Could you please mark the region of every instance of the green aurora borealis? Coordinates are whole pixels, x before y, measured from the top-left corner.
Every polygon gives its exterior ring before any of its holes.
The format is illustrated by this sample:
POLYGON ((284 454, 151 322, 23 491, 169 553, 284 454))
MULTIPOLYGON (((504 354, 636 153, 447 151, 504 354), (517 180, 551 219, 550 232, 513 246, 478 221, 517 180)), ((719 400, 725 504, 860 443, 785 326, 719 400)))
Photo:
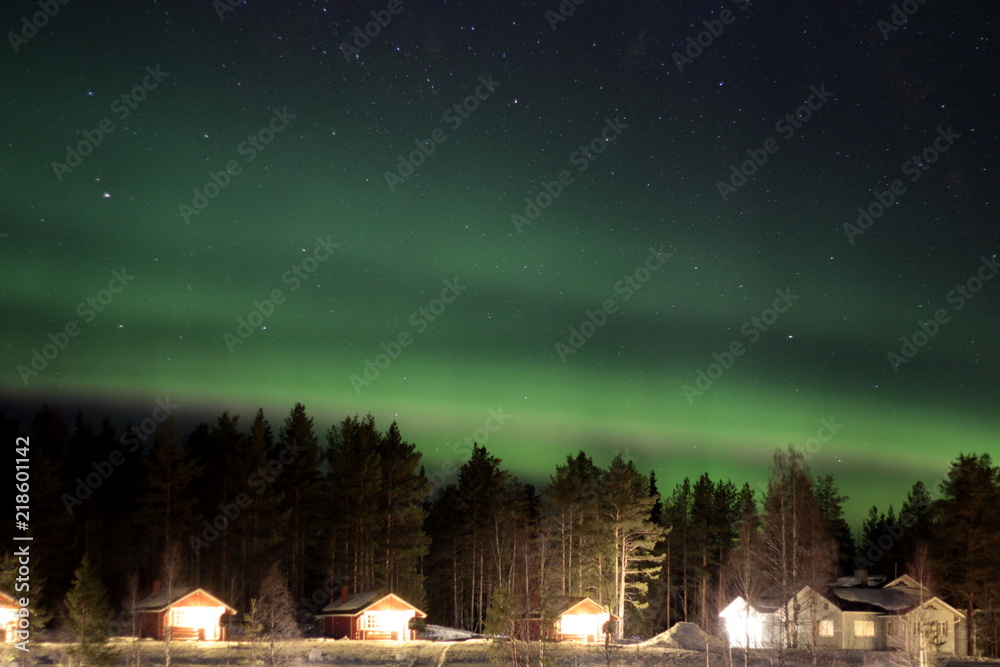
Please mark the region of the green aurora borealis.
MULTIPOLYGON (((557 2, 509 6, 403 2, 403 10, 349 63, 336 47, 385 3, 295 2, 274 9, 245 3, 220 22, 210 2, 113 3, 106 11, 71 2, 17 52, 3 44, 0 243, 3 401, 33 409, 45 400, 98 419, 105 411, 142 419, 158 397, 170 397, 187 426, 230 409, 248 420, 259 405, 276 426, 295 402, 303 402, 321 432, 347 414, 372 412, 383 429, 393 420, 426 457, 428 472, 460 459, 453 446, 482 427, 491 408, 510 416, 484 444, 515 474, 540 484, 567 455, 583 449, 604 465, 619 451, 658 475, 661 491, 702 472, 737 481, 763 482, 773 449, 815 437, 824 418, 843 427, 809 459, 814 472, 836 476, 853 522, 872 504, 898 506, 914 480, 935 484, 959 452, 1000 453, 997 445, 1000 281, 988 282, 960 311, 947 295, 995 254, 996 59, 983 45, 996 35, 996 11, 929 2, 886 40, 876 26, 892 12, 890 2, 849 9, 750 4, 705 52, 679 71, 671 55, 727 2, 585 4, 553 31, 544 16, 557 2), (744 336, 741 329, 787 289, 799 297, 703 394, 689 402, 681 388, 744 336), (900 177, 907 191, 863 234, 849 242, 843 227, 900 177), (724 202, 715 184, 772 136, 780 148, 724 202), (26 386, 17 368, 74 319, 81 332, 26 386), (941 308, 951 317, 913 359, 895 371, 886 358, 941 308), (447 135, 411 177, 390 191, 384 175, 438 127, 447 135), (566 169, 575 177, 532 224, 517 230, 510 219, 566 169), (608 298, 619 307, 565 363, 555 349, 608 298), (277 288, 285 300, 231 353, 223 337, 277 288), (235 159, 240 172, 187 224, 178 208, 235 159), (115 126, 78 166, 58 179, 51 167, 107 117, 115 126), (788 140, 774 126, 821 84, 834 93, 788 140), (356 391, 350 380, 404 331, 413 340, 369 386, 356 391), (961 136, 912 182, 901 168, 949 126, 961 136), (579 173, 570 156, 618 116, 628 127, 579 173), (76 309, 123 269, 136 278, 87 323, 76 309), (168 74, 122 121, 111 105, 158 65, 168 74), (295 116, 251 162, 238 146, 267 125, 276 107, 295 116), (643 265, 651 246, 673 254, 626 300, 614 285, 643 265), (456 128, 443 117, 489 74, 500 84, 456 128), (281 277, 313 254, 319 237, 340 246, 295 288, 281 277), (421 329, 410 316, 439 297, 448 279, 469 286, 421 329)), ((5 32, 38 6, 17 1, 2 11, 5 32)))

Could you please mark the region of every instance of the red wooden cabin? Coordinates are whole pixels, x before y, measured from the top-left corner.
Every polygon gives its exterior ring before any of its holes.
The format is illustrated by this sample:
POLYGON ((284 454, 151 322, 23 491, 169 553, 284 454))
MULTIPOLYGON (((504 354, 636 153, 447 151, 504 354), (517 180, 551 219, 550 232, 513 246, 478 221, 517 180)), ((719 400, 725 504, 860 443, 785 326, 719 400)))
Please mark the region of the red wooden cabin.
POLYGON ((554 618, 551 625, 542 622, 542 613, 538 610, 528 613, 523 619, 521 625, 524 638, 531 640, 545 638, 557 641, 576 641, 589 643, 604 642, 608 641, 610 636, 606 630, 610 621, 619 621, 618 616, 610 613, 601 605, 589 597, 560 597, 553 600, 552 613, 548 618, 554 618))
POLYGON ((165 590, 160 590, 159 582, 154 582, 152 594, 137 604, 140 632, 140 636, 164 641, 168 633, 172 640, 194 640, 209 641, 226 639, 226 629, 221 623, 221 619, 224 614, 235 614, 236 610, 201 588, 181 587, 172 590, 169 598, 165 590))
POLYGON ((343 587, 340 599, 328 604, 317 616, 323 620, 323 635, 339 639, 344 638, 359 640, 386 640, 407 641, 415 639, 416 632, 410 628, 410 621, 415 617, 426 618, 426 614, 395 594, 376 591, 368 591, 349 595, 347 587, 343 587))

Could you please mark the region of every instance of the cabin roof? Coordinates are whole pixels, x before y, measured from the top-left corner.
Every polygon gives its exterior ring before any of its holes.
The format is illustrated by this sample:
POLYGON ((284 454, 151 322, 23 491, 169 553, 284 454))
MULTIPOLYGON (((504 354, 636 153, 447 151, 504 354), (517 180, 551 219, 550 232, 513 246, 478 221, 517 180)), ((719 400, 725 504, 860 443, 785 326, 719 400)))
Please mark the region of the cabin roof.
POLYGON ((217 605, 225 607, 227 613, 235 614, 236 610, 215 596, 201 588, 186 586, 173 588, 168 596, 167 591, 163 588, 156 596, 150 596, 138 602, 136 606, 137 611, 157 612, 166 610, 179 602, 195 593, 200 592, 219 603, 217 605))
POLYGON ((395 594, 377 590, 358 592, 348 596, 345 601, 338 598, 326 605, 318 615, 356 615, 378 604, 387 598, 392 598, 403 605, 415 611, 419 617, 426 617, 425 613, 395 594))

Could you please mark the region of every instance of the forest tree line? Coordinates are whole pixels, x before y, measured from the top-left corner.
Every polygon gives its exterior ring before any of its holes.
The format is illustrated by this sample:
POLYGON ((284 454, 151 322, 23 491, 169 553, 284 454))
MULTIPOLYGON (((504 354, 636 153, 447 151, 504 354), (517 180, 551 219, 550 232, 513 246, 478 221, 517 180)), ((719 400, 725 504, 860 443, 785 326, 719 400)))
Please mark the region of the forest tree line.
MULTIPOLYGON (((170 418, 148 435, 128 424, 120 433, 106 418, 96 429, 81 413, 68 425, 57 410, 44 405, 25 428, 0 413, 8 460, 5 470, 13 470, 15 437, 28 434, 31 442, 32 588, 39 622, 51 616, 50 627, 66 623, 65 597, 85 553, 117 605, 126 600, 130 578, 147 590, 163 575, 168 553, 174 580, 205 588, 244 611, 274 567, 281 571, 305 623, 347 585, 353 592, 379 588, 394 592, 428 612, 430 622, 481 632, 509 634, 526 610, 545 610, 559 596, 590 596, 624 620, 613 629, 618 636, 652 636, 679 621, 691 621, 712 632, 720 631, 718 613, 737 595, 754 600, 767 593, 787 599, 806 584, 821 589, 839 576, 862 570, 891 577, 914 571, 937 593, 971 618, 969 642, 983 654, 997 656, 1000 644, 1000 471, 988 454, 960 454, 933 490, 916 481, 898 507, 872 508, 856 535, 844 518, 842 496, 832 476, 813 476, 795 447, 775 450, 766 489, 702 475, 661 491, 656 478, 619 456, 603 468, 583 452, 566 457, 540 489, 516 479, 488 449, 475 444, 452 483, 433 489, 416 446, 404 440, 395 422, 381 432, 372 416, 343 418, 320 436, 304 406, 298 404, 276 425, 259 410, 249 422, 228 412, 186 433, 170 418)), ((0 590, 12 591, 15 566, 9 554, 0 561, 0 590)))

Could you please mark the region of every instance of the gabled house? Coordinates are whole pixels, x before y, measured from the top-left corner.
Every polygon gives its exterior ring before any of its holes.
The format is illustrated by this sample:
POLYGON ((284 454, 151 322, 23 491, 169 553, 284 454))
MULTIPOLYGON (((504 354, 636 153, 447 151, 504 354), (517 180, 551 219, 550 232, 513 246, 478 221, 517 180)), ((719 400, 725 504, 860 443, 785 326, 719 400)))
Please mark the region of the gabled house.
POLYGON ((731 646, 757 648, 781 646, 817 647, 830 649, 897 650, 964 654, 965 616, 906 575, 885 583, 885 578, 875 579, 860 571, 855 577, 841 578, 823 594, 807 585, 783 605, 749 605, 739 597, 719 614, 725 620, 731 646), (788 626, 791 637, 785 637, 785 618, 790 619, 788 626))
POLYGON ((16 613, 19 608, 16 600, 9 594, 0 591, 0 641, 7 642, 11 642, 15 641, 15 631, 17 628, 17 618, 16 613))
POLYGON ((851 600, 860 599, 879 610, 884 624, 884 639, 881 643, 881 648, 911 651, 926 649, 933 652, 963 655, 966 648, 965 635, 967 627, 965 614, 946 603, 910 576, 904 575, 875 590, 852 587, 834 589, 833 593, 842 599, 851 600))
POLYGON ((168 597, 166 590, 161 590, 159 582, 155 582, 150 596, 139 602, 136 606, 141 637, 163 640, 168 636, 174 640, 194 640, 209 641, 226 639, 226 629, 221 623, 222 616, 226 614, 235 614, 236 610, 218 598, 201 588, 185 587, 176 587, 168 597))
POLYGON ((415 639, 416 633, 410 626, 412 618, 427 618, 425 613, 395 594, 376 591, 361 592, 350 595, 348 587, 344 586, 339 599, 327 605, 317 616, 323 622, 323 634, 328 637, 361 640, 385 640, 408 641, 415 639))

